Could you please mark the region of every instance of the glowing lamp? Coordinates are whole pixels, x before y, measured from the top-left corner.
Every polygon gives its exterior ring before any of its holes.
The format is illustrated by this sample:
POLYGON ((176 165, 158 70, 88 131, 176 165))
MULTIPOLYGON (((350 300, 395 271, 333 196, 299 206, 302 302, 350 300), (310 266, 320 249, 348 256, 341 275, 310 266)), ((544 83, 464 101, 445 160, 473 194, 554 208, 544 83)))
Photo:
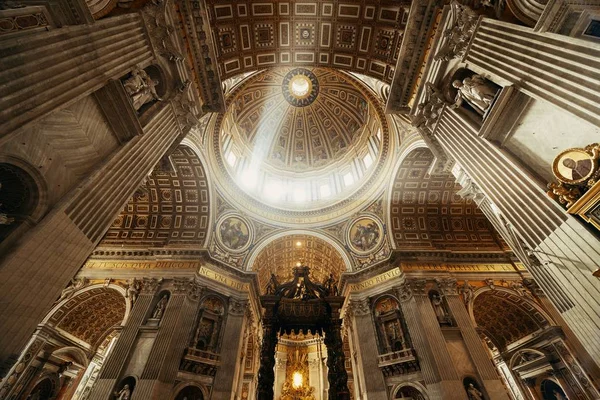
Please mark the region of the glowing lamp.
POLYGON ((292 385, 294 389, 298 389, 298 388, 302 387, 303 383, 303 375, 299 372, 294 372, 293 376, 292 377, 293 381, 292 385))

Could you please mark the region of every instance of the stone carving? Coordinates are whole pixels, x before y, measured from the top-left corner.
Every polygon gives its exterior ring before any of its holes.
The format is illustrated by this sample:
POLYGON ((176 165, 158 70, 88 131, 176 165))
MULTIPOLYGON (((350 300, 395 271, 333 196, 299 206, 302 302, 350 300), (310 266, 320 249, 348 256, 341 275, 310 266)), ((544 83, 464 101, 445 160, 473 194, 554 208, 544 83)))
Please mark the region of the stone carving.
POLYGON ((444 306, 442 297, 438 294, 433 294, 431 298, 431 303, 435 312, 437 318, 440 323, 445 323, 448 319, 448 315, 446 311, 444 306))
POLYGON ((457 283, 456 279, 452 278, 443 278, 441 279, 435 279, 435 281, 437 285, 441 292, 445 295, 456 295, 457 293, 457 283))
POLYGON ((464 182, 461 183, 462 188, 455 193, 465 200, 472 200, 478 204, 485 196, 484 194, 477 184, 469 177, 465 177, 464 182))
POLYGON ((462 82, 459 80, 455 80, 451 85, 459 91, 451 108, 459 108, 465 100, 480 114, 482 115, 490 108, 498 90, 488 81, 479 75, 475 74, 473 76, 463 79, 462 82))
POLYGON ((474 288, 473 286, 469 284, 468 280, 465 280, 461 288, 461 292, 463 296, 463 300, 465 304, 469 304, 472 298, 473 298, 474 288))
POLYGON ((478 15, 469 8, 455 1, 451 3, 452 22, 449 28, 443 34, 445 42, 435 55, 433 60, 440 61, 449 61, 455 58, 460 58, 464 56, 468 45, 474 33, 477 23, 478 15))
POLYGON ((198 300, 201 296, 204 289, 193 277, 189 279, 175 279, 173 283, 176 292, 181 293, 185 293, 190 299, 194 300, 198 300))
POLYGON ((132 305, 136 301, 139 293, 141 289, 141 284, 136 278, 132 278, 130 282, 127 285, 126 291, 127 289, 126 297, 130 299, 132 305))
POLYGON ((476 388, 474 386, 471 382, 467 390, 468 395, 470 400, 483 400, 483 394, 476 388))
POLYGON ((509 287, 516 292, 517 292, 518 295, 522 297, 529 296, 529 294, 525 288, 524 289, 523 283, 516 281, 512 281, 509 283, 509 287))
POLYGON ((559 182, 552 182, 548 184, 548 195, 558 202, 569 208, 586 192, 600 180, 600 143, 594 143, 582 148, 574 148, 565 150, 558 154, 553 163, 553 173, 559 182))
POLYGON ((538 297, 544 294, 543 293, 543 292, 537 283, 532 279, 525 278, 527 279, 523 279, 523 285, 533 294, 538 297))
POLYGON ((246 311, 248 304, 247 302, 242 301, 238 301, 234 299, 231 298, 229 301, 228 308, 228 313, 231 315, 243 315, 246 311))
POLYGON ((153 311, 152 316, 153 319, 162 319, 166 306, 168 302, 168 297, 165 293, 156 305, 153 311))
POLYGON ((327 290, 328 295, 333 296, 338 296, 338 290, 337 283, 334 277, 333 278, 333 273, 330 273, 329 277, 326 279, 323 285, 327 290))
POLYGON ((428 82, 425 87, 426 93, 426 100, 417 105, 417 112, 412 121, 413 125, 419 128, 427 128, 433 132, 434 127, 442 113, 443 109, 446 104, 443 98, 443 94, 432 84, 428 82))
POLYGON ((412 299, 412 291, 410 286, 408 282, 405 281, 401 286, 397 288, 398 297, 399 297, 402 302, 409 301, 411 297, 412 299))
POLYGON ((279 286, 279 284, 275 275, 276 274, 271 273, 271 276, 269 281, 265 290, 267 295, 274 295, 276 292, 279 286))
POLYGON ((61 292, 61 295, 59 300, 67 299, 73 296, 74 293, 79 290, 86 286, 89 282, 89 280, 88 279, 84 277, 79 279, 75 278, 72 279, 70 285, 61 292))
POLYGON ((352 300, 349 302, 348 311, 349 314, 357 316, 362 316, 370 314, 370 310, 368 298, 363 300, 352 300))
POLYGON ((162 282, 163 279, 149 278, 144 278, 142 282, 142 293, 151 294, 153 294, 162 282))
POLYGON ((495 290, 495 284, 493 279, 489 278, 485 280, 486 283, 488 287, 490 287, 491 290, 495 290))
POLYGON ((142 68, 136 67, 131 73, 131 77, 127 78, 123 83, 126 92, 130 97, 132 101, 134 109, 137 111, 145 104, 155 100, 161 101, 162 100, 155 89, 159 82, 150 78, 150 77, 142 68))
POLYGON ((117 400, 130 400, 131 392, 131 391, 128 384, 125 384, 123 388, 119 392, 115 392, 114 397, 117 400))

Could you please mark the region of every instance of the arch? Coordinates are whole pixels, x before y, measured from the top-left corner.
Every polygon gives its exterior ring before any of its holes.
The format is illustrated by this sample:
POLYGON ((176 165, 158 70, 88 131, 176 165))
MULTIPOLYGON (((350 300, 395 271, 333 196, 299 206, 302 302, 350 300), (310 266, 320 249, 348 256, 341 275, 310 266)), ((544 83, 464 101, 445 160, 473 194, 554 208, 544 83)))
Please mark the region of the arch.
POLYGON ((341 273, 352 270, 348 255, 335 239, 317 232, 302 230, 293 230, 291 231, 280 231, 263 240, 250 254, 246 270, 254 270, 258 272, 259 287, 264 289, 270 279, 270 274, 275 272, 281 281, 291 280, 293 267, 299 262, 311 266, 311 276, 314 281, 324 282, 330 273, 334 273, 334 278, 339 279, 341 273), (265 251, 273 251, 277 247, 277 254, 282 258, 278 261, 268 257, 269 264, 257 265, 261 257, 265 257, 265 251), (319 263, 320 268, 316 265, 311 265, 311 261, 306 260, 307 257, 312 259, 313 263, 319 263), (296 247, 296 242, 300 240, 301 246, 296 247))
POLYGON ((396 171, 389 198, 389 215, 392 240, 397 250, 414 251, 436 251, 443 250, 472 252, 475 247, 480 252, 502 250, 493 227, 472 199, 463 199, 456 193, 461 189, 452 173, 443 172, 432 174, 431 170, 435 157, 429 149, 416 148, 406 154, 396 171))
POLYGON ((39 400, 52 400, 57 394, 58 389, 60 388, 59 376, 55 373, 46 372, 36 380, 29 391, 25 393, 26 398, 31 398, 28 396, 34 395, 37 391, 39 400))
POLYGON ((14 166, 22 170, 35 182, 37 199, 35 208, 32 211, 29 216, 33 221, 37 222, 44 216, 47 211, 49 206, 48 201, 48 189, 46 180, 40 172, 30 164, 20 158, 8 155, 0 155, 0 163, 14 166))
POLYGON ((78 364, 86 369, 89 363, 88 357, 85 352, 81 349, 77 347, 70 347, 64 347, 60 348, 52 353, 52 356, 55 356, 59 358, 68 360, 78 364))
POLYGON ((562 387, 559 382, 554 379, 550 378, 545 378, 540 384, 540 391, 543 397, 543 400, 554 400, 567 399, 566 393, 562 387), (555 395, 555 392, 561 396, 561 397, 555 395))
POLYGON ((543 352, 535 349, 525 348, 527 349, 522 349, 514 353, 510 359, 508 365, 511 370, 523 360, 523 356, 530 357, 533 355, 532 359, 540 358, 546 356, 543 352))
POLYGON ((313 236, 327 242, 329 244, 337 250, 343 261, 346 267, 346 271, 352 271, 352 263, 348 254, 344 248, 337 239, 329 235, 314 231, 301 229, 294 229, 292 230, 279 231, 266 237, 259 243, 255 245, 248 257, 245 269, 247 271, 251 271, 257 257, 265 247, 276 240, 287 236, 302 235, 313 236))
POLYGON ((195 382, 181 382, 173 389, 173 393, 171 396, 171 400, 179 400, 178 395, 185 389, 189 387, 193 387, 198 389, 200 390, 202 394, 204 399, 208 399, 209 397, 209 392, 205 386, 199 383, 195 382))
POLYGON ((392 391, 392 398, 397 399, 398 395, 402 393, 402 389, 408 388, 409 390, 413 390, 422 396, 424 400, 429 400, 429 396, 428 396, 426 388, 422 384, 418 382, 406 382, 397 385, 392 391))
POLYGON ((473 296, 468 305, 468 311, 475 325, 483 330, 485 334, 501 352, 509 344, 536 331, 555 324, 551 317, 537 304, 514 290, 497 286, 493 289, 489 286, 481 288, 474 292, 473 296), (478 298, 484 311, 476 311, 478 298), (486 303, 482 303, 483 296, 494 296, 495 299, 485 299, 486 303), (494 323, 493 318, 504 321, 504 323, 494 323), (494 300, 498 303, 494 305, 492 312, 490 308, 494 300), (499 302, 505 307, 497 307, 499 302))
POLYGON ((399 155, 392 169, 392 173, 390 176, 385 197, 386 220, 388 229, 387 230, 388 239, 393 249, 396 249, 396 245, 391 228, 392 224, 391 217, 391 212, 390 208, 393 191, 394 182, 398 173, 398 171, 406 157, 413 151, 417 149, 428 149, 428 148, 424 140, 419 138, 421 135, 414 135, 411 140, 402 141, 399 151, 399 155))
POLYGON ((172 153, 164 156, 154 168, 144 184, 140 186, 108 230, 99 246, 158 247, 172 245, 205 245, 207 241, 210 216, 209 209, 209 190, 207 169, 193 149, 186 146, 179 145, 172 153))
MULTIPOLYGON (((124 299, 127 299, 127 292, 125 288, 119 285, 112 283, 106 285, 102 283, 97 284, 93 284, 85 287, 75 292, 70 296, 63 299, 57 302, 44 318, 40 324, 46 324, 51 317, 51 316, 55 314, 58 310, 65 306, 67 302, 83 293, 96 289, 104 288, 113 290, 117 292, 122 295, 124 299)), ((124 326, 130 314, 132 305, 130 301, 126 301, 126 305, 125 312, 121 326, 124 326)))
POLYGON ((42 322, 43 325, 47 325, 56 329, 67 337, 85 343, 93 350, 100 345, 105 337, 114 329, 115 325, 123 325, 130 312, 130 303, 125 297, 125 289, 117 285, 111 284, 107 285, 95 284, 84 288, 59 301, 46 316, 42 322), (83 313, 79 310, 83 308, 93 311, 83 313))

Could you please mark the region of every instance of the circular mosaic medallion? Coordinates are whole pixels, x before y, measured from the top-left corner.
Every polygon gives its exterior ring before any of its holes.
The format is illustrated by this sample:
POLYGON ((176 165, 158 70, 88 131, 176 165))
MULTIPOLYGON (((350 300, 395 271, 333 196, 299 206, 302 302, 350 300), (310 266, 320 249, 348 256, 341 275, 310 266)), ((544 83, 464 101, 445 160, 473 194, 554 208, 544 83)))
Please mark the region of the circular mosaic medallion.
POLYGON ((244 251, 250 243, 250 237, 251 233, 247 222, 237 216, 230 216, 223 217, 218 224, 217 230, 219 242, 226 248, 232 251, 244 251))
POLYGON ((358 218, 351 224, 347 234, 347 239, 353 251, 360 254, 366 254, 378 248, 383 238, 383 226, 379 220, 369 216, 364 216, 358 218))
POLYGON ((319 92, 319 83, 314 73, 307 69, 303 68, 296 68, 287 73, 284 77, 282 85, 282 90, 284 98, 286 99, 288 103, 296 107, 304 107, 313 103, 317 97, 319 92))

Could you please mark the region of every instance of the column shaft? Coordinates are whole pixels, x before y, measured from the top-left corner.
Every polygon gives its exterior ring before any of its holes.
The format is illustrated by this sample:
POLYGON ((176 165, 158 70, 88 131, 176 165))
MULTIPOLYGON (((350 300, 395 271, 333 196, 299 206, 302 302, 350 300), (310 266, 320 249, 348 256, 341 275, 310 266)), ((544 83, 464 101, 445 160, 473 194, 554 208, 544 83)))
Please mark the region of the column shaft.
POLYGON ((597 89, 600 85, 600 45, 592 42, 556 34, 535 32, 531 29, 510 23, 484 18, 478 27, 466 56, 466 62, 475 66, 487 73, 519 85, 520 90, 534 98, 546 100, 600 127, 600 94, 597 89))
POLYGON ((131 351, 137 337, 139 329, 149 311, 153 297, 153 293, 139 295, 131 311, 129 318, 124 327, 112 351, 104 363, 98 379, 91 392, 89 400, 104 400, 110 396, 131 351))
POLYGON ((228 400, 232 399, 235 392, 235 379, 238 373, 238 369, 243 367, 239 361, 239 355, 241 354, 244 335, 245 323, 245 313, 235 313, 229 312, 226 321, 220 355, 221 362, 216 374, 211 398, 217 400, 228 400))
POLYGON ((440 384, 442 397, 444 400, 449 399, 461 400, 465 398, 466 393, 463 387, 462 383, 454 366, 454 362, 450 356, 444 336, 440 328, 439 323, 430 301, 427 295, 414 295, 421 322, 427 335, 427 340, 431 348, 433 355, 441 380, 440 384))
POLYGON ((353 329, 357 337, 357 345, 362 363, 362 370, 364 386, 362 395, 371 400, 387 400, 387 392, 383 375, 378 365, 378 355, 379 353, 376 341, 376 331, 370 313, 355 313, 352 319, 353 325, 353 329))
POLYGON ((460 329, 462 337, 483 384, 491 400, 509 400, 508 395, 493 363, 490 359, 481 339, 477 333, 469 315, 461 299, 456 295, 446 295, 446 299, 451 313, 460 329))
POLYGON ((600 242, 577 221, 549 198, 543 190, 517 165, 499 149, 488 141, 478 136, 474 128, 455 111, 446 109, 441 117, 435 134, 446 152, 456 161, 513 226, 515 231, 523 241, 545 265, 530 265, 530 271, 546 295, 550 298, 565 320, 594 359, 600 361, 600 281, 591 274, 600 267, 600 242), (586 293, 586 296, 571 296, 571 293, 586 293))
POLYGON ((83 186, 75 190, 34 228, 29 231, 4 259, 0 267, 0 324, 5 332, 0 338, 0 362, 5 362, 12 357, 16 358, 40 321, 61 292, 94 249, 120 210, 160 158, 181 134, 172 105, 166 104, 144 127, 144 135, 135 137, 123 146, 97 171, 88 178, 83 186))
POLYGON ((171 294, 159 327, 158 332, 142 374, 138 383, 132 395, 132 400, 139 400, 159 398, 153 395, 154 388, 157 382, 160 371, 165 369, 170 345, 173 338, 182 307, 186 296, 182 294, 171 294))
POLYGON ((108 79, 123 76, 137 64, 148 64, 153 56, 152 49, 146 35, 142 19, 137 13, 99 20, 92 25, 80 25, 61 28, 26 36, 13 40, 0 41, 0 52, 3 56, 0 60, 0 85, 3 93, 0 104, 0 143, 19 128, 39 118, 52 111, 91 93, 106 84, 108 79))

